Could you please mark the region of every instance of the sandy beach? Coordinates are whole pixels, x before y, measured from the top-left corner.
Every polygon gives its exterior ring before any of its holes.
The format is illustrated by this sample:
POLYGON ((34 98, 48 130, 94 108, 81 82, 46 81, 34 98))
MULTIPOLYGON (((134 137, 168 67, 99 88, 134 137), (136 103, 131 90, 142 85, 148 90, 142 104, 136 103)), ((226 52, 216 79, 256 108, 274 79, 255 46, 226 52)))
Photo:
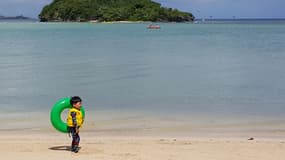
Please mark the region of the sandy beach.
POLYGON ((81 149, 78 154, 72 153, 69 150, 71 139, 68 135, 58 132, 49 124, 48 115, 38 113, 37 115, 33 114, 28 114, 20 120, 14 116, 4 117, 0 120, 8 124, 0 128, 0 153, 4 159, 14 160, 19 159, 39 160, 80 159, 86 160, 93 159, 124 160, 186 160, 190 159, 201 160, 267 160, 272 159, 277 160, 281 160, 285 159, 285 134, 283 121, 261 121, 253 123, 245 122, 222 124, 211 124, 199 122, 195 122, 194 119, 186 122, 170 119, 140 118, 128 117, 121 117, 105 119, 107 113, 100 113, 94 120, 91 113, 81 131, 81 149), (247 140, 253 136, 254 140, 247 140))
POLYGON ((46 132, 34 130, 28 130, 16 131, 10 130, 12 131, 2 131, 0 134, 0 153, 3 159, 7 159, 11 160, 22 159, 36 160, 40 159, 44 160, 73 159, 80 159, 84 160, 95 159, 122 160, 185 160, 189 159, 202 160, 259 160, 267 160, 272 159, 277 160, 281 160, 285 159, 285 140, 279 139, 255 139, 250 141, 243 138, 194 138, 177 137, 147 136, 105 136, 93 134, 92 132, 82 132, 81 135, 82 139, 80 152, 76 154, 69 151, 70 139, 67 134, 63 134, 55 132, 46 132))

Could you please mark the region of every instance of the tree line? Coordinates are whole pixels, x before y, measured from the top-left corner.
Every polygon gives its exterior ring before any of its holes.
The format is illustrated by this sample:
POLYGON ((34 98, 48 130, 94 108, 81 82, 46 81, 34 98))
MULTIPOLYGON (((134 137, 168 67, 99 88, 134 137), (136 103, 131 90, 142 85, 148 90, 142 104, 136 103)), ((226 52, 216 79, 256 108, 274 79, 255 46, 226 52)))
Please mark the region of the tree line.
POLYGON ((192 13, 182 12, 176 9, 162 7, 160 3, 154 2, 150 0, 54 0, 51 4, 45 6, 40 13, 39 17, 42 22, 51 21, 85 21, 96 20, 100 22, 105 21, 142 21, 165 22, 182 22, 193 21, 195 17, 194 17, 192 13))

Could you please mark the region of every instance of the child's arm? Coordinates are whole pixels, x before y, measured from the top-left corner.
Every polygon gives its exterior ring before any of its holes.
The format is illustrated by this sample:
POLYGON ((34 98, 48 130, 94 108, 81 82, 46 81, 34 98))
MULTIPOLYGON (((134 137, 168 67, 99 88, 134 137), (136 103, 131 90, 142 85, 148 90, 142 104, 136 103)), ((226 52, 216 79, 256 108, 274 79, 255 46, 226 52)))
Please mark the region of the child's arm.
POLYGON ((75 112, 71 112, 72 119, 73 125, 76 129, 76 133, 79 133, 79 127, 77 126, 76 113, 75 112))
POLYGON ((71 115, 74 128, 75 127, 77 127, 76 113, 77 112, 71 112, 71 115))

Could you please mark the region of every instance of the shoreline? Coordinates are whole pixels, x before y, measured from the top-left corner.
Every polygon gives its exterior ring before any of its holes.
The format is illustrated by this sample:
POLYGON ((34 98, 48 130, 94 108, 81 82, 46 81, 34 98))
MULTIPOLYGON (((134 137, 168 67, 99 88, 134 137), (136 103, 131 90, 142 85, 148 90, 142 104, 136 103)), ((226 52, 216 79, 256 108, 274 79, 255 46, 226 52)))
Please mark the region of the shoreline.
MULTIPOLYGON (((249 119, 251 118, 243 119, 236 119, 233 117, 224 117, 221 119, 216 119, 215 115, 214 117, 204 116, 205 117, 197 116, 190 116, 190 118, 180 117, 177 115, 161 115, 153 114, 155 115, 139 112, 127 112, 123 111, 119 112, 111 111, 89 111, 86 118, 85 123, 82 129, 82 132, 88 134, 93 134, 97 136, 121 136, 126 137, 130 136, 141 137, 159 137, 163 136, 168 137, 170 136, 192 138, 190 137, 213 138, 238 138, 247 139, 251 137, 261 139, 265 138, 274 139, 282 139, 285 134, 285 121, 282 119, 265 119, 261 118, 249 119)), ((27 132, 31 134, 39 133, 40 134, 51 133, 49 134, 58 133, 52 126, 50 122, 49 112, 36 112, 18 113, 12 112, 1 117, 0 121, 6 123, 0 127, 0 131, 5 133, 14 132, 27 132)), ((62 119, 65 119, 63 112, 62 119)))
MULTIPOLYGON (((164 123, 160 122, 146 121, 143 123, 136 122, 130 123, 126 122, 131 120, 101 120, 97 121, 92 121, 86 122, 81 130, 82 134, 89 134, 98 137, 102 137, 106 136, 111 137, 165 137, 188 138, 204 138, 211 139, 209 138, 228 139, 239 139, 246 140, 250 138, 259 139, 283 140, 285 133, 285 127, 283 122, 254 123, 246 125, 242 124, 238 125, 239 124, 215 125, 208 124, 174 123, 168 125, 165 123, 172 123, 169 121, 164 123)), ((18 119, 17 119, 12 122, 10 121, 3 121, 5 124, 0 129, 1 134, 12 134, 23 133, 24 135, 37 134, 53 134, 62 135, 52 127, 48 119, 43 120, 39 120, 33 123, 29 120, 25 119, 18 123, 18 119)))
POLYGON ((75 23, 75 24, 77 23, 81 24, 79 23, 85 24, 83 23, 99 24, 150 24, 148 23, 157 24, 155 23, 162 24, 171 24, 175 23, 186 24, 193 24, 194 22, 195 21, 183 22, 167 22, 161 21, 157 22, 149 21, 100 21, 102 22, 96 21, 91 20, 89 21, 81 21, 83 22, 79 21, 49 21, 43 22, 39 21, 37 22, 44 23, 75 23))

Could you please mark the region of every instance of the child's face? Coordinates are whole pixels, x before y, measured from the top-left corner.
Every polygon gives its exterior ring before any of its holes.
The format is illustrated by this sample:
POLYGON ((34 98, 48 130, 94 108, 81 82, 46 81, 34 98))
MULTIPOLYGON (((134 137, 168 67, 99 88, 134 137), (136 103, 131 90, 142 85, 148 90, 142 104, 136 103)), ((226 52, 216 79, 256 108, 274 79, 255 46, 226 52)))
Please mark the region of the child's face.
POLYGON ((78 102, 74 104, 73 103, 73 107, 78 108, 76 109, 80 109, 82 104, 81 102, 78 102))

